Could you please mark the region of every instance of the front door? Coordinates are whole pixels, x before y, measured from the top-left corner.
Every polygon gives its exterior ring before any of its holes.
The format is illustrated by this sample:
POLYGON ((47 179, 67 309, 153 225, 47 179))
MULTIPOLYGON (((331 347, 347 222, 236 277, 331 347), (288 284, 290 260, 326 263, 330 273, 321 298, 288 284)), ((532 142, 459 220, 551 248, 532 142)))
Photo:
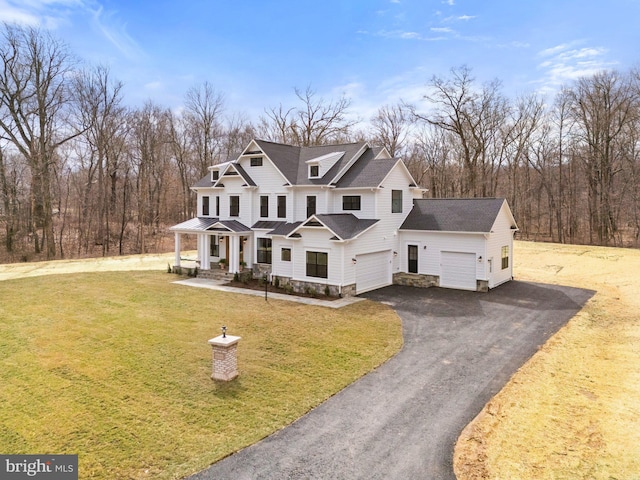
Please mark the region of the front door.
POLYGON ((418 273, 418 245, 408 245, 408 273, 418 273))
POLYGON ((228 264, 229 261, 229 256, 230 242, 230 238, 231 237, 227 236, 225 238, 225 257, 228 264))
POLYGON ((241 236, 239 240, 239 257, 240 264, 241 266, 244 261, 243 250, 243 248, 246 237, 241 236))

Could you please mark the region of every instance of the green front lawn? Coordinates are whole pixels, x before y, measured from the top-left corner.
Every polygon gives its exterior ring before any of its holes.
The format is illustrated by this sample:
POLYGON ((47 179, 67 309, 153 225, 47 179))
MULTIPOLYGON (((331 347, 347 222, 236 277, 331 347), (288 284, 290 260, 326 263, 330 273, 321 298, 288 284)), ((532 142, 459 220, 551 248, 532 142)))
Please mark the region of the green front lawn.
POLYGON ((400 320, 390 308, 367 301, 336 310, 262 298, 173 285, 176 276, 153 272, 110 272, 28 278, 0 282, 0 452, 7 454, 48 453, 79 453, 80 478, 182 478, 285 426, 398 351, 402 343, 400 320), (206 340, 218 335, 224 323, 229 334, 242 336, 238 349, 239 377, 228 384, 211 381, 211 349, 206 340))

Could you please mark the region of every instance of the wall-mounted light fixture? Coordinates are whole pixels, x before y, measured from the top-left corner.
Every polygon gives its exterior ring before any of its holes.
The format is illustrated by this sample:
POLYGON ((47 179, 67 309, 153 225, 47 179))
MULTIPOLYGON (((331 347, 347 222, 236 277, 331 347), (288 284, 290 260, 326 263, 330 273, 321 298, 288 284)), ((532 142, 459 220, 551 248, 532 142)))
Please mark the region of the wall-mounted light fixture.
POLYGON ((478 263, 481 263, 482 261, 482 256, 479 256, 478 259, 478 263))
POLYGON ((398 254, 397 251, 393 251, 393 256, 396 257, 397 257, 398 254))
POLYGON ((351 260, 353 265, 355 265, 357 262, 356 258, 352 258, 352 260, 351 260))

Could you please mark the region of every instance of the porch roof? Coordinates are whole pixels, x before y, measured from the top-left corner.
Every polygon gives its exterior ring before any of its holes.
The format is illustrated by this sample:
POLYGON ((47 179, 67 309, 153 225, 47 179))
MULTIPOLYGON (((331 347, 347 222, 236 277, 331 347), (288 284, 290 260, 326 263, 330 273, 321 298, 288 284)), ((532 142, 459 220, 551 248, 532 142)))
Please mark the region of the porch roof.
POLYGON ((251 229, 240 222, 233 220, 219 220, 219 218, 196 217, 176 225, 169 227, 171 231, 187 233, 200 233, 206 231, 217 231, 237 233, 251 232, 251 229))

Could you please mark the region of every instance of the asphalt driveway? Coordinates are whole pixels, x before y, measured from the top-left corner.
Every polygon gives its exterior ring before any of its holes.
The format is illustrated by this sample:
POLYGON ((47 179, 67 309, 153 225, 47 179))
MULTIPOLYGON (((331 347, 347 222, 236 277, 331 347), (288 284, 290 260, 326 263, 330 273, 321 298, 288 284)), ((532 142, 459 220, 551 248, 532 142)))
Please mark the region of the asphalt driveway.
POLYGON ((504 385, 515 371, 531 357, 539 347, 576 313, 594 292, 573 288, 513 281, 487 293, 391 286, 363 295, 368 298, 390 304, 403 320, 404 347, 397 356, 342 391, 291 425, 258 443, 224 459, 189 479, 455 479, 452 464, 453 447, 461 431, 504 385))

